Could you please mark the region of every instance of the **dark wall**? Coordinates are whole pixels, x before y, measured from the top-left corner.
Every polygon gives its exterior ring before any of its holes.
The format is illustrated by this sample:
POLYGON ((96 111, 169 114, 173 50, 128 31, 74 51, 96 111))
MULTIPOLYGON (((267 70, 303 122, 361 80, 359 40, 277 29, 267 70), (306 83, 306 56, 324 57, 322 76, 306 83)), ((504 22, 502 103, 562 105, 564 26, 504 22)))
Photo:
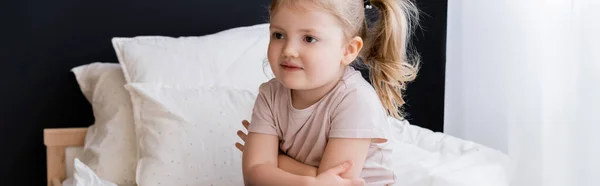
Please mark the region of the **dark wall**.
POLYGON ((0 79, 2 103, 0 107, 0 142, 3 150, 0 160, 0 177, 12 184, 6 185, 42 185, 46 184, 45 148, 43 144, 42 132, 44 128, 73 127, 84 127, 93 123, 93 117, 90 106, 80 92, 72 74, 68 71, 76 66, 96 61, 117 62, 110 40, 114 36, 156 35, 183 36, 208 34, 229 28, 266 22, 267 18, 266 6, 270 0, 201 1, 197 0, 85 0, 60 0, 56 1, 36 0, 13 1, 3 1, 0 7, 2 40, 0 79))
MULTIPOLYGON (((93 123, 93 117, 90 106, 80 92, 73 76, 69 71, 73 67, 97 61, 108 62, 117 62, 110 40, 113 36, 126 37, 142 35, 189 36, 207 34, 230 28, 261 23, 267 20, 266 6, 270 0, 239 0, 217 1, 179 0, 131 0, 127 1, 115 0, 59 0, 55 1, 35 0, 6 0, 0 2, 0 60, 2 64, 0 70, 0 143, 2 150, 0 160, 0 177, 5 185, 44 185, 46 181, 45 151, 42 132, 44 128, 85 127, 93 123)), ((420 33, 417 46, 423 56, 423 69, 417 81, 409 86, 408 107, 412 122, 438 131, 442 130, 445 38, 446 1, 432 0, 423 0, 418 3, 429 16, 423 16, 424 32, 420 33)))
POLYGON ((416 79, 413 83, 409 84, 406 93, 406 111, 408 114, 407 119, 413 124, 439 132, 443 132, 444 102, 445 74, 446 54, 447 0, 416 0, 418 7, 422 11, 420 17, 421 21, 420 27, 415 34, 413 41, 417 50, 421 56, 421 69, 416 79))

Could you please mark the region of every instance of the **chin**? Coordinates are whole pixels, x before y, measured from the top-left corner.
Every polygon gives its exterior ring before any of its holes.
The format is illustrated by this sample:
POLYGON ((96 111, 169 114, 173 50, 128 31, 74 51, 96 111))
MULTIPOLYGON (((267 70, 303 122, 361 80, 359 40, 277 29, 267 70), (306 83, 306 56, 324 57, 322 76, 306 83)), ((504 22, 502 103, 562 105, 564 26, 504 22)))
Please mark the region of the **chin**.
POLYGON ((306 89, 306 83, 296 78, 286 77, 276 77, 279 82, 283 84, 282 85, 289 89, 299 90, 306 89))

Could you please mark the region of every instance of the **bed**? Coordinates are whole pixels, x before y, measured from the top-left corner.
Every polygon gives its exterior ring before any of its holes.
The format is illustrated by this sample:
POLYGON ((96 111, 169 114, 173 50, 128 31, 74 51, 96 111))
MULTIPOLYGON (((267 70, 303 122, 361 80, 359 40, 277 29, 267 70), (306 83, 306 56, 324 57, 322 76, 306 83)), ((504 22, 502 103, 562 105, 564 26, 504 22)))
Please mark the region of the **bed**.
MULTIPOLYGON (((406 121, 400 121, 390 118, 391 123, 402 127, 394 128, 394 132, 401 134, 401 138, 395 139, 399 145, 395 147, 395 156, 404 156, 395 167, 404 171, 403 177, 397 178, 406 181, 401 185, 414 186, 446 186, 450 185, 473 186, 487 185, 492 186, 508 186, 514 176, 514 163, 503 153, 472 142, 462 140, 410 124, 406 121)), ((87 128, 69 128, 67 129, 48 129, 44 131, 44 140, 47 147, 48 175, 48 186, 62 186, 62 181, 73 172, 73 163, 68 162, 81 155, 82 149, 87 128)))
MULTIPOLYGON (((113 51, 107 49, 112 37, 129 37, 149 35, 156 35, 177 37, 182 36, 200 36, 238 27, 249 26, 265 22, 268 18, 266 8, 270 0, 252 1, 198 1, 180 0, 178 1, 136 1, 132 2, 110 1, 72 4, 72 8, 83 7, 79 10, 73 12, 73 18, 83 14, 97 24, 105 26, 102 30, 110 30, 103 33, 99 31, 91 31, 104 40, 94 40, 98 43, 103 42, 101 47, 90 47, 78 49, 85 54, 99 53, 94 60, 117 61, 113 51), (89 9, 94 6, 112 11, 111 16, 103 17, 103 14, 95 16, 91 13, 99 11, 89 9), (133 27, 129 24, 139 24, 133 27), (91 10, 86 12, 82 10, 91 10)), ((430 29, 426 31, 419 32, 416 45, 423 57, 422 77, 418 78, 416 82, 410 85, 406 111, 410 113, 409 121, 437 133, 443 130, 443 81, 444 51, 445 41, 442 33, 445 33, 445 4, 438 1, 419 1, 420 5, 429 16, 423 19, 423 26, 430 29)), ((50 127, 43 130, 43 138, 46 149, 46 160, 47 186, 59 186, 73 171, 73 159, 80 156, 83 148, 88 127, 50 127)), ((89 23, 77 19, 72 27, 82 26, 89 27, 89 23)), ((70 68, 87 63, 92 61, 79 61, 71 64, 70 68)), ((76 37, 87 37, 86 33, 77 33, 76 37)), ((85 114, 90 118, 92 112, 77 114, 85 114)), ((90 124, 77 124, 74 126, 87 126, 90 124)), ((79 104, 83 106, 90 106, 85 104, 79 104)))

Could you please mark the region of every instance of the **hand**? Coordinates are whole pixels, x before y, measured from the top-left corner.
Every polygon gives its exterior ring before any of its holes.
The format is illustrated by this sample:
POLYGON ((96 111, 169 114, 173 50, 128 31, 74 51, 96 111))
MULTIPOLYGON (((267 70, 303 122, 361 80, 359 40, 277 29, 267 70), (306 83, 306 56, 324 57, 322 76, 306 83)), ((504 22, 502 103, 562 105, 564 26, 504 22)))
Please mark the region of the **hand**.
POLYGON ((349 170, 354 165, 353 161, 349 161, 341 164, 326 171, 317 176, 312 185, 327 186, 361 186, 365 185, 365 184, 364 180, 360 178, 348 179, 342 178, 340 175, 349 170))
MULTIPOLYGON (((235 147, 239 149, 242 153, 243 152, 245 141, 247 134, 242 131, 243 130, 239 130, 238 129, 237 134, 243 142, 244 144, 239 143, 235 143, 235 147)), ((250 124, 247 120, 243 120, 242 123, 245 129, 248 130, 248 128, 250 124)))

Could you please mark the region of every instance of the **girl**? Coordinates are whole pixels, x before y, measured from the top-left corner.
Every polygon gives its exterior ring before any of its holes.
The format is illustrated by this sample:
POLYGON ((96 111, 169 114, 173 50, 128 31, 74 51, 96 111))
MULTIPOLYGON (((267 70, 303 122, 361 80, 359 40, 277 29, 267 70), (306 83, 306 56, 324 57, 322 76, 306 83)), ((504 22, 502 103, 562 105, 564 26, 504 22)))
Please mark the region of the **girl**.
POLYGON ((270 9, 270 27, 271 37, 268 50, 268 62, 276 78, 261 85, 253 111, 252 124, 244 121, 244 125, 249 126, 247 137, 242 131, 237 132, 245 142, 245 148, 240 144, 236 144, 243 152, 243 168, 244 182, 248 185, 377 185, 390 185, 396 182, 392 169, 391 149, 388 143, 390 127, 387 121, 388 115, 401 119, 399 108, 404 102, 401 94, 407 82, 414 79, 417 69, 415 63, 409 60, 407 52, 408 37, 417 12, 413 3, 408 0, 373 0, 365 2, 361 0, 273 0, 270 9), (369 68, 373 87, 350 65, 356 58, 369 68), (365 7, 379 9, 379 19, 372 28, 366 28, 365 7))

